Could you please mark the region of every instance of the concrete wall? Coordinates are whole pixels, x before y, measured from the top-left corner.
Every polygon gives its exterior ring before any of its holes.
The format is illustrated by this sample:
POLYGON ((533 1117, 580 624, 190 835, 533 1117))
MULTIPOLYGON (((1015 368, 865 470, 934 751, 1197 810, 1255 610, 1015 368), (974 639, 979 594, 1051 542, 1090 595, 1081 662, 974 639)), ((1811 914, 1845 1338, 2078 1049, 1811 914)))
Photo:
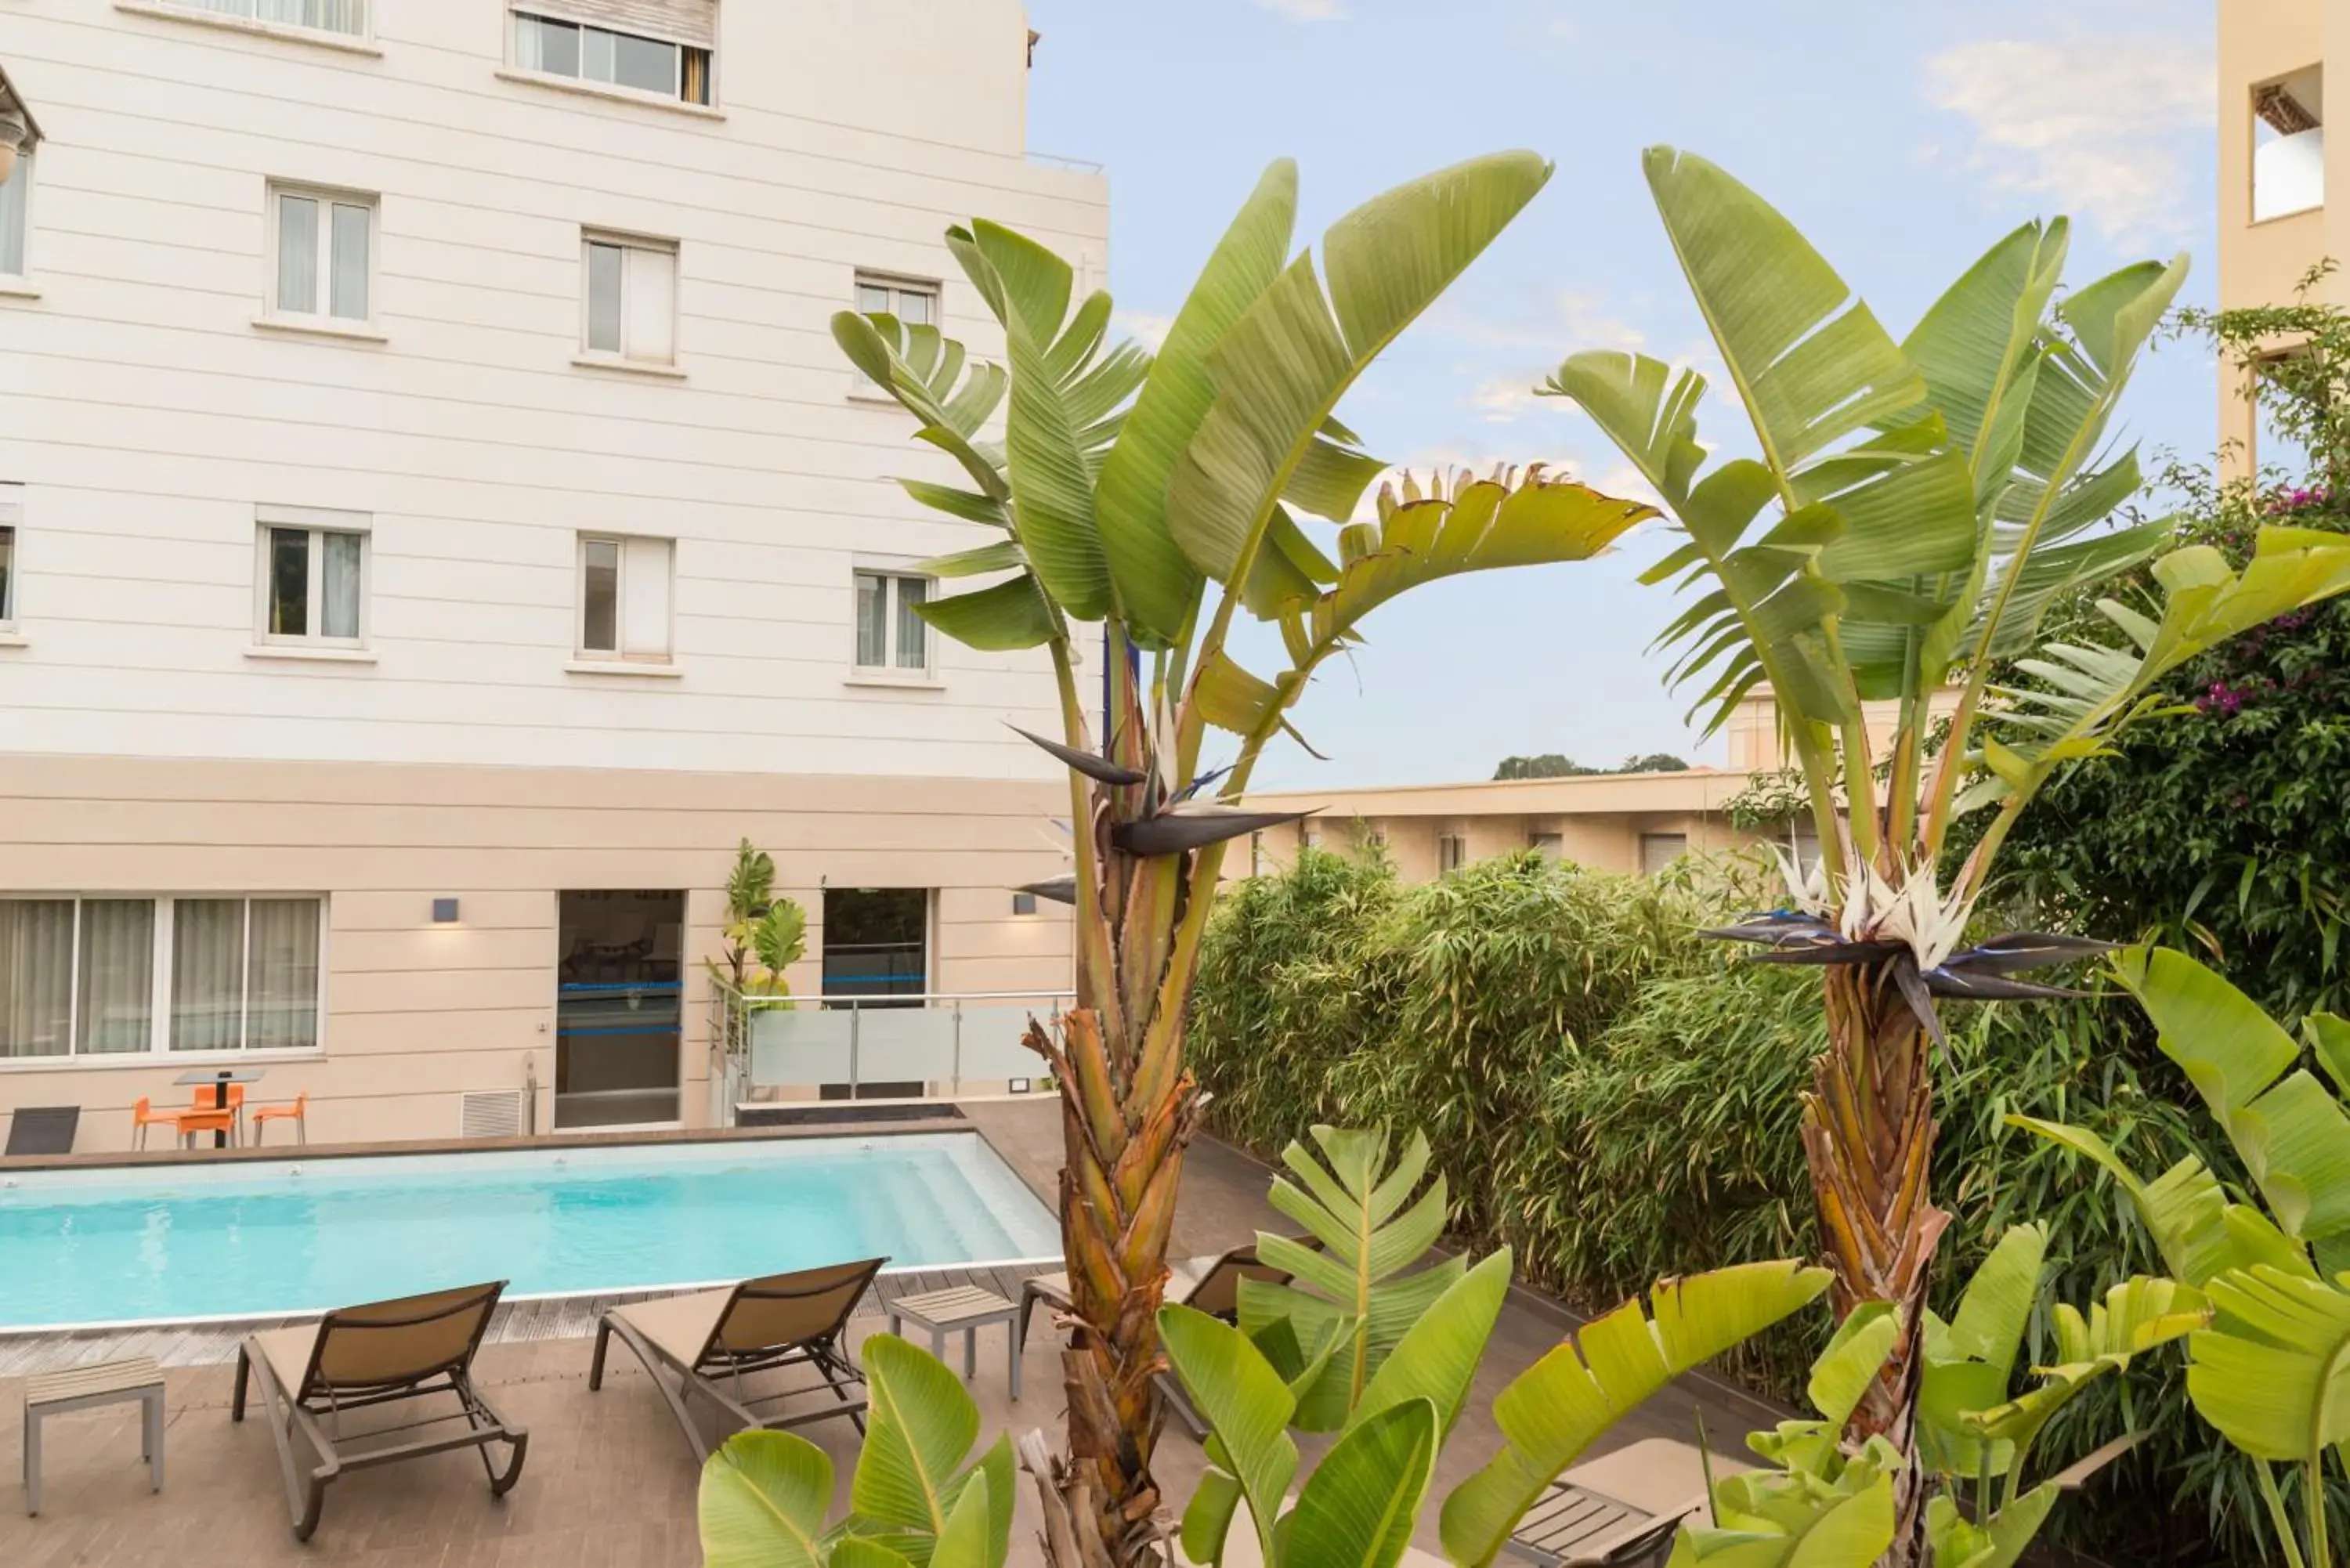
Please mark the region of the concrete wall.
POLYGON ((1101 283, 1107 265, 1105 182, 1024 160, 1025 22, 1012 0, 722 5, 713 110, 570 92, 505 71, 505 8, 495 0, 377 0, 375 36, 356 52, 87 0, 60 0, 7 17, 8 68, 47 134, 35 158, 26 294, 0 297, 0 480, 24 485, 16 626, 21 645, 0 648, 0 751, 1048 778, 1052 765, 1002 724, 1048 725, 1055 706, 1042 658, 941 649, 933 680, 910 687, 859 684, 853 674, 853 567, 910 562, 993 536, 915 506, 891 476, 956 477, 896 407, 860 398, 827 328, 861 268, 941 281, 945 326, 991 353, 1000 338, 941 242, 945 225, 981 213, 1035 233, 1101 283), (371 519, 374 580, 362 658, 295 660, 255 648, 256 507, 348 510, 371 519), (265 193, 272 180, 353 189, 380 198, 370 337, 294 334, 261 327, 269 279, 265 193), (674 659, 654 675, 575 670, 577 533, 589 529, 675 539, 674 659), (676 376, 579 367, 584 226, 671 239, 679 252, 676 376))
MULTIPOLYGON (((2220 298, 2223 307, 2288 303, 2301 276, 2324 257, 2350 258, 2341 218, 2350 208, 2350 8, 2319 0, 2220 0, 2217 67, 2220 298), (2324 205, 2254 223, 2251 177, 2255 142, 2254 92, 2259 87, 2325 62, 2330 56, 2345 63, 2324 79, 2321 119, 2334 140, 2326 158, 2324 205)), ((2224 467, 2241 474, 2257 461, 2256 422, 2241 375, 2230 369, 2220 377, 2220 440, 2233 448, 2224 467)), ((2345 285, 2339 275, 2326 281, 2321 297, 2342 302, 2345 285)))
POLYGON ((0 760, 0 890, 158 895, 224 891, 325 895, 325 1025, 319 1051, 286 1054, 0 1061, 0 1113, 23 1105, 81 1105, 80 1150, 126 1147, 130 1103, 187 1104, 174 1075, 224 1059, 266 1067, 256 1100, 311 1094, 310 1136, 330 1141, 455 1136, 462 1091, 520 1088, 536 1065, 541 1129, 552 1125, 559 889, 687 889, 681 1106, 687 1126, 707 1117, 707 985, 700 960, 720 949, 724 883, 740 836, 767 846, 778 864, 777 889, 809 910, 809 958, 788 976, 802 995, 819 990, 824 884, 935 888, 931 985, 940 991, 1063 991, 1071 982, 1067 909, 1047 902, 1035 916, 1013 915, 1009 888, 1061 868, 1036 826, 1054 805, 1054 785, 896 778, 837 778, 302 763, 244 764, 23 757, 0 760), (432 923, 435 897, 460 898, 458 925, 432 923))

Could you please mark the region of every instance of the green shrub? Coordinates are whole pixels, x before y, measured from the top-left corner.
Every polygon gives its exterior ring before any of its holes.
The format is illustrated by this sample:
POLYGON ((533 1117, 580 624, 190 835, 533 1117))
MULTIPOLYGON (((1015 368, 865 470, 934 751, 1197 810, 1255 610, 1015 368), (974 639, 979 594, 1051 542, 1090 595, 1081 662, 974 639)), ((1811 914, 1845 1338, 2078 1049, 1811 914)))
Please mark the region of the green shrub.
MULTIPOLYGON (((1822 1030, 1815 971, 1748 963, 1692 934, 1712 916, 1753 906, 1745 867, 1648 881, 1509 856, 1407 889, 1385 863, 1308 851, 1295 869, 1236 888, 1209 935, 1189 1038, 1217 1131, 1269 1157, 1315 1122, 1427 1127, 1440 1166, 1455 1173, 1455 1230, 1476 1245, 1514 1247, 1523 1278, 1588 1311, 1609 1306, 1656 1276, 1815 1251, 1812 1199, 1797 1127, 1822 1030)), ((1953 1218, 1939 1272, 1962 1282, 2007 1225, 2038 1218, 2051 1226, 2052 1300, 2084 1300, 2133 1272, 2161 1270, 2126 1202, 2055 1148, 2004 1125, 2008 1111, 2090 1125, 2145 1168, 2161 1168, 2192 1148, 2227 1175, 2230 1151, 2201 1146, 2193 1116, 2166 1089, 2174 1072, 2138 1032, 2135 1008, 2105 1001, 1952 1010, 1935 1183, 1953 1218)), ((2152 1356, 2077 1400, 2046 1440, 2058 1463, 2126 1424, 2158 1435, 2105 1478, 2088 1501, 2059 1511, 2054 1532, 2122 1560, 2197 1562, 2206 1513, 2222 1549, 2250 1552, 2259 1502, 2186 1406, 2178 1356, 2152 1356)), ((1751 1340, 1725 1366, 1762 1392, 1793 1397, 1825 1337, 1819 1323, 1751 1340)), ((2027 1353, 2048 1344, 2044 1318, 2027 1353)))

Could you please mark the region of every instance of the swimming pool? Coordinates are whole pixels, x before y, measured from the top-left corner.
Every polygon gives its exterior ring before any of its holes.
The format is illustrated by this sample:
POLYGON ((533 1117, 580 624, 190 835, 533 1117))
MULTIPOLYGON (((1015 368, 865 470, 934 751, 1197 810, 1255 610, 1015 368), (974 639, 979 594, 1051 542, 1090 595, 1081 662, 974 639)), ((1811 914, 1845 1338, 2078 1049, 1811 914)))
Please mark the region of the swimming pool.
POLYGON ((1055 1218, 975 1134, 951 1133, 635 1146, 24 1172, 0 1179, 0 1328, 304 1313, 476 1281, 507 1279, 511 1294, 556 1293, 708 1282, 879 1255, 900 1268, 1057 1256, 1055 1218))

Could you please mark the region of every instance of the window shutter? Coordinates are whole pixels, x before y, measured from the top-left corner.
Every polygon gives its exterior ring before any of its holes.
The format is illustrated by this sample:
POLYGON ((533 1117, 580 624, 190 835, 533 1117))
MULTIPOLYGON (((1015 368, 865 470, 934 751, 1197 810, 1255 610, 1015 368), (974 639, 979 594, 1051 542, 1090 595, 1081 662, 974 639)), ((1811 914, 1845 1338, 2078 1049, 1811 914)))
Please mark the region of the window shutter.
POLYGON ((631 655, 663 656, 670 653, 671 559, 672 544, 670 540, 636 537, 626 540, 622 599, 621 652, 631 655))
POLYGON ((704 49, 715 48, 717 0, 520 0, 513 7, 515 11, 683 44, 704 49))
POLYGON ((624 294, 627 313, 626 352, 632 358, 667 362, 674 358, 673 337, 676 310, 675 295, 676 255, 671 252, 632 246, 626 251, 628 279, 624 294))

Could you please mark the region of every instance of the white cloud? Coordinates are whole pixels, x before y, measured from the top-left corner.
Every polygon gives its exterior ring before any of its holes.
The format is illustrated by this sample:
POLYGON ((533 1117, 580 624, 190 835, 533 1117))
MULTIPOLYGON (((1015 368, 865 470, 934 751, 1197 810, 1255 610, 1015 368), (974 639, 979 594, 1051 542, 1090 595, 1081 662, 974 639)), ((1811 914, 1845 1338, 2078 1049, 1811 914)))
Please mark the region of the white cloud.
POLYGON ((1932 57, 1926 64, 1927 95, 1937 107, 1963 115, 1972 121, 1979 145, 1967 161, 2001 189, 2044 197, 2089 220, 2116 240, 2175 235, 2191 229, 2197 218, 2184 201, 2196 187, 2188 175, 2188 160, 2207 151, 2200 135, 2216 121, 2214 64, 2210 52, 2183 40, 2081 37, 2063 42, 1986 39, 1932 57))
POLYGON ((1257 5, 1296 22, 1321 22, 1345 19, 1347 13, 1339 0, 1253 0, 1257 5))
POLYGON ((1543 406, 1544 400, 1534 389, 1537 378, 1525 374, 1506 374, 1485 380, 1470 395, 1469 403, 1489 423, 1511 423, 1524 413, 1543 406))
POLYGON ((1137 310, 1118 309, 1113 312, 1112 324, 1154 354, 1161 348, 1173 324, 1173 317, 1168 315, 1137 310))

